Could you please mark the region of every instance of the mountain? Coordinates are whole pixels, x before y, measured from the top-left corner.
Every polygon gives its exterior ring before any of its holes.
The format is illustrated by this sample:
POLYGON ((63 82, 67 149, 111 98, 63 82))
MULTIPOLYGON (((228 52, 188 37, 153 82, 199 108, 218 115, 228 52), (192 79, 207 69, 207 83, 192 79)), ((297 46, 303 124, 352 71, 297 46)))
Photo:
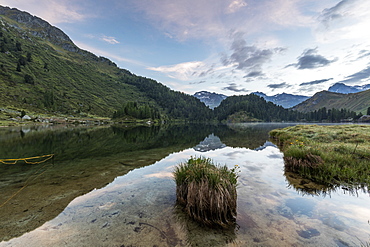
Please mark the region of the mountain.
POLYGON ((79 116, 92 115, 110 117, 117 111, 131 102, 136 102, 129 110, 142 112, 148 109, 159 114, 162 119, 206 120, 212 116, 212 111, 198 100, 190 95, 174 91, 154 80, 136 75, 127 70, 119 68, 115 63, 106 58, 97 56, 76 46, 70 38, 61 30, 51 25, 45 21, 26 12, 0 6, 0 95, 0 107, 14 110, 39 113, 61 114, 79 116))
POLYGON ((253 94, 257 95, 264 98, 265 100, 281 106, 285 108, 290 108, 308 99, 310 97, 299 95, 295 95, 283 93, 281 94, 277 94, 272 96, 268 96, 265 94, 261 92, 253 92, 253 94))
POLYGON ((356 93, 345 94, 337 93, 326 91, 322 91, 317 93, 310 98, 292 108, 294 110, 302 112, 306 112, 318 110, 324 107, 328 109, 333 109, 331 108, 340 109, 345 109, 357 112, 362 112, 361 113, 366 115, 367 109, 370 105, 370 90, 360 92, 356 93))
POLYGON ((205 91, 199 91, 201 92, 196 92, 193 96, 197 98, 207 106, 212 109, 220 105, 221 101, 222 101, 227 98, 227 96, 222 94, 213 93, 205 91))
POLYGON ((343 93, 341 94, 355 93, 363 91, 370 89, 370 84, 368 84, 360 86, 356 85, 357 86, 350 86, 346 85, 343 83, 335 83, 335 84, 330 87, 329 87, 328 91, 330 92, 343 93))

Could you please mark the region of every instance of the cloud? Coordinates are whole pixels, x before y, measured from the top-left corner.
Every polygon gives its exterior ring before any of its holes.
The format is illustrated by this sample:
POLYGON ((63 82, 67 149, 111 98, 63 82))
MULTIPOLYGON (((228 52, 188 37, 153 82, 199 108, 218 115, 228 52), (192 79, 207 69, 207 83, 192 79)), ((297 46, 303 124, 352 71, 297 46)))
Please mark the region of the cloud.
POLYGON ((75 1, 71 0, 29 0, 25 1, 21 0, 2 0, 0 5, 12 7, 17 6, 18 10, 26 11, 43 19, 54 25, 61 23, 72 23, 78 21, 82 21, 89 17, 82 12, 83 8, 79 8, 80 4, 75 1))
POLYGON ((343 1, 341 1, 333 7, 325 9, 324 9, 319 17, 319 20, 321 20, 322 24, 328 28, 332 23, 336 21, 344 18, 348 13, 346 10, 349 6, 347 5, 354 5, 355 1, 341 0, 343 1))
POLYGON ((198 81, 196 82, 191 82, 188 84, 193 85, 194 85, 206 83, 206 81, 198 81))
POLYGON ((358 59, 360 59, 370 56, 370 51, 368 50, 362 50, 359 52, 359 56, 358 59))
POLYGON ((113 44, 119 44, 120 42, 115 39, 117 38, 103 35, 100 39, 108 43, 113 44))
POLYGON ((321 67, 327 66, 336 61, 336 59, 330 60, 319 54, 317 54, 317 48, 313 49, 306 49, 298 59, 298 63, 294 64, 287 65, 286 67, 288 67, 292 66, 296 67, 300 70, 307 69, 313 69, 321 67))
POLYGON ((290 85, 285 82, 277 84, 270 84, 266 86, 269 88, 273 89, 288 88, 292 86, 290 85))
POLYGON ((239 0, 233 0, 228 7, 227 13, 234 13, 238 11, 242 8, 247 6, 247 3, 245 1, 239 0))
POLYGON ((246 78, 258 77, 265 76, 263 75, 265 74, 260 71, 253 71, 249 73, 245 76, 243 77, 246 78))
POLYGON ((318 39, 323 42, 333 41, 338 41, 338 39, 355 39, 359 38, 362 39, 367 40, 370 36, 367 32, 370 20, 370 1, 356 0, 342 0, 334 6, 323 10, 318 18, 320 24, 317 29, 318 33, 318 39))
POLYGON ((318 80, 307 82, 305 82, 298 85, 300 86, 315 85, 323 83, 333 79, 334 78, 330 78, 328 79, 324 79, 318 80))
POLYGON ((180 40, 195 39, 207 39, 213 42, 215 37, 220 40, 224 39, 230 30, 236 30, 245 32, 250 34, 268 30, 276 30, 282 27, 306 26, 313 21, 304 14, 305 10, 304 6, 301 4, 302 0, 289 1, 283 0, 261 0, 257 1, 235 0, 189 0, 185 1, 181 0, 142 0, 138 1, 125 1, 121 3, 116 2, 126 9, 130 8, 131 12, 139 14, 169 37, 180 40))
POLYGON ((357 83, 363 80, 366 81, 370 79, 370 66, 368 66, 368 67, 364 69, 349 76, 347 76, 345 80, 340 81, 340 83, 357 83))
POLYGON ((226 66, 231 65, 235 67, 235 69, 242 70, 246 72, 249 72, 247 76, 250 75, 256 75, 256 73, 262 74, 262 67, 265 63, 269 62, 274 54, 284 51, 286 49, 280 47, 269 49, 261 49, 256 46, 252 45, 247 45, 247 43, 243 37, 243 33, 238 32, 234 34, 234 39, 231 46, 231 50, 232 54, 228 56, 229 55, 223 54, 221 60, 222 64, 226 66))
POLYGON ((191 62, 187 62, 169 66, 151 67, 146 68, 153 71, 155 71, 160 72, 166 74, 168 77, 181 80, 184 81, 192 79, 193 77, 197 75, 199 71, 204 71, 206 64, 202 62, 198 61, 195 61, 191 62))
POLYGON ((241 86, 239 86, 235 83, 230 83, 228 87, 224 87, 223 90, 227 90, 237 92, 248 92, 250 91, 244 88, 237 88, 241 86))

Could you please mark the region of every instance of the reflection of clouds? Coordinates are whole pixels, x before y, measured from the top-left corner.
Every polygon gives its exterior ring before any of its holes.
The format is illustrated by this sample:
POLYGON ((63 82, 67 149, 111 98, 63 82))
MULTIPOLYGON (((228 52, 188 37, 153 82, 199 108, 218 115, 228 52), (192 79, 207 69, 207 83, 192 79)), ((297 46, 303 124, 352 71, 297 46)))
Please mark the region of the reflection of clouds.
POLYGON ((231 159, 236 159, 240 158, 241 155, 244 155, 248 153, 248 152, 245 151, 247 150, 237 150, 239 151, 228 152, 230 153, 225 153, 224 155, 231 159))
MULTIPOLYGON (((239 164, 240 170, 237 189, 238 197, 238 211, 237 222, 240 227, 236 240, 242 243, 248 243, 255 237, 269 239, 264 242, 265 246, 290 246, 302 244, 302 240, 297 236, 297 229, 304 232, 308 226, 323 233, 304 243, 308 246, 335 246, 334 241, 340 238, 355 242, 359 239, 367 239, 370 227, 367 223, 370 214, 369 197, 364 193, 359 193, 359 197, 333 193, 330 198, 310 197, 302 197, 294 190, 287 188, 283 171, 284 163, 281 152, 277 148, 269 146, 259 151, 242 148, 234 148, 228 147, 203 153, 203 157, 210 158, 217 164, 225 164, 230 168, 239 164), (283 235, 285 242, 279 242, 283 235)), ((55 219, 46 223, 41 227, 13 240, 5 246, 62 246, 64 242, 78 243, 82 246, 105 245, 104 240, 109 238, 111 246, 116 242, 122 244, 123 235, 129 241, 138 243, 144 239, 149 239, 154 245, 153 238, 158 235, 158 230, 138 232, 136 230, 141 228, 139 222, 148 222, 159 229, 173 228, 177 236, 183 236, 183 229, 175 223, 167 220, 172 218, 173 205, 176 200, 176 186, 172 176, 172 172, 177 164, 185 162, 192 156, 199 154, 193 148, 172 154, 150 166, 134 170, 123 176, 116 178, 112 183, 101 189, 95 190, 72 201, 64 211, 55 219)))
POLYGON ((173 173, 171 172, 158 172, 160 173, 149 174, 144 176, 144 177, 149 178, 154 178, 152 177, 159 178, 173 178, 173 173))
POLYGON ((341 209, 339 213, 348 218, 354 219, 359 221, 366 222, 369 220, 370 216, 370 209, 368 206, 370 205, 364 206, 347 204, 342 206, 343 212, 341 209))
POLYGON ((255 166, 248 166, 247 168, 248 170, 253 172, 258 171, 262 171, 263 169, 261 167, 255 166))
POLYGON ((282 159, 283 158, 283 154, 281 153, 271 153, 273 154, 269 154, 267 157, 271 159, 282 159))

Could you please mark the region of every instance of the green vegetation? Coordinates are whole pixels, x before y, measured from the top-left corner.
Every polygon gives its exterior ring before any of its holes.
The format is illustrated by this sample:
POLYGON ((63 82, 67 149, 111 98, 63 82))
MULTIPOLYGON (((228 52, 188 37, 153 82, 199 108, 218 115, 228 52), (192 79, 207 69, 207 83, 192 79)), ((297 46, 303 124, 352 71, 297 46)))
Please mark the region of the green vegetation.
POLYGON ((253 94, 250 95, 234 96, 229 97, 222 101, 220 105, 214 109, 214 113, 217 119, 221 121, 234 122, 253 122, 257 121, 272 122, 289 121, 293 122, 300 121, 318 121, 337 122, 348 119, 359 119, 363 114, 356 114, 356 112, 343 109, 339 110, 335 109, 330 109, 328 110, 324 107, 314 111, 305 113, 284 108, 276 105, 271 102, 266 102, 263 98, 253 94))
POLYGON ((349 94, 343 94, 326 91, 319 92, 317 93, 309 99, 294 107, 292 109, 302 112, 311 112, 319 109, 325 107, 328 109, 336 108, 335 109, 347 108, 350 111, 354 111, 358 113, 365 115, 370 104, 370 90, 366 90, 361 92, 349 94))
POLYGON ((202 158, 195 158, 191 157, 187 162, 177 166, 174 172, 174 175, 177 187, 176 191, 178 203, 184 206, 187 213, 190 217, 206 225, 216 225, 225 227, 235 222, 236 216, 236 205, 237 195, 236 190, 238 174, 237 173, 237 167, 230 170, 225 166, 215 166, 210 159, 202 158))
POLYGON ((368 186, 370 183, 370 126, 362 125, 341 125, 329 126, 307 125, 299 125, 270 131, 270 136, 274 138, 282 148, 284 153, 285 167, 286 171, 296 172, 303 177, 307 178, 322 184, 330 185, 347 184, 357 186, 368 186))
POLYGON ((131 118, 136 119, 138 119, 159 120, 161 118, 159 110, 155 108, 151 107, 147 104, 140 106, 135 102, 129 102, 125 104, 124 104, 122 108, 117 111, 116 110, 113 114, 113 119, 125 118, 127 120, 131 118))
MULTIPOLYGON (((135 75, 128 71, 117 67, 114 63, 103 57, 98 57, 91 53, 81 50, 73 44, 65 34, 53 26, 36 27, 41 20, 32 21, 28 24, 16 22, 10 18, 19 14, 28 15, 24 13, 19 13, 15 10, 9 10, 8 17, 1 15, 0 30, 0 95, 0 107, 19 111, 23 110, 30 112, 52 114, 58 116, 64 115, 83 116, 91 115, 107 117, 112 117, 114 112, 119 113, 126 104, 133 102, 139 106, 147 109, 138 110, 139 112, 151 109, 152 113, 141 112, 145 115, 155 115, 155 119, 201 121, 212 118, 212 111, 192 96, 171 90, 167 87, 153 80, 135 75)), ((37 17, 29 16, 30 20, 37 17)), ((138 116, 139 120, 144 116, 138 116)))

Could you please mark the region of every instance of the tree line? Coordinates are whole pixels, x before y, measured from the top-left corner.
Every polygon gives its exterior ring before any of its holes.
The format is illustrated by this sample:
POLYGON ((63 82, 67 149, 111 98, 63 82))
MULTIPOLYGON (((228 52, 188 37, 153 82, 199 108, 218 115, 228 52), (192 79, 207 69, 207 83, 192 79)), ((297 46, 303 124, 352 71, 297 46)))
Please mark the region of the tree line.
POLYGON ((172 91, 161 84, 153 84, 154 80, 149 83, 143 83, 149 79, 135 78, 130 83, 139 83, 140 89, 145 91, 150 97, 154 99, 163 110, 162 112, 157 108, 148 104, 140 105, 135 102, 126 103, 122 108, 114 112, 113 118, 120 118, 128 116, 139 119, 180 119, 192 121, 233 121, 231 116, 239 114, 238 120, 250 121, 252 118, 254 121, 275 122, 287 121, 294 122, 300 121, 317 122, 323 121, 330 122, 335 122, 355 120, 361 117, 361 113, 357 114, 356 112, 345 109, 328 109, 324 107, 318 110, 305 113, 291 110, 267 101, 261 97, 254 94, 238 96, 231 96, 221 102, 221 104, 212 111, 197 99, 188 95, 181 93, 172 91))
POLYGON ((357 114, 356 112, 345 109, 327 109, 326 107, 307 113, 286 109, 281 106, 276 105, 271 102, 267 102, 262 97, 252 94, 248 95, 229 97, 222 101, 219 107, 215 108, 214 113, 216 118, 220 121, 227 120, 229 116, 239 112, 246 112, 249 117, 261 120, 267 122, 278 121, 276 122, 285 121, 305 121, 314 122, 318 121, 337 122, 354 119, 353 120, 359 119, 362 115, 361 113, 357 114))
POLYGON ((139 106, 137 102, 126 102, 121 108, 114 112, 112 118, 114 119, 127 117, 131 117, 137 119, 151 119, 156 120, 161 119, 161 115, 158 109, 154 107, 149 106, 148 104, 140 105, 139 106))

